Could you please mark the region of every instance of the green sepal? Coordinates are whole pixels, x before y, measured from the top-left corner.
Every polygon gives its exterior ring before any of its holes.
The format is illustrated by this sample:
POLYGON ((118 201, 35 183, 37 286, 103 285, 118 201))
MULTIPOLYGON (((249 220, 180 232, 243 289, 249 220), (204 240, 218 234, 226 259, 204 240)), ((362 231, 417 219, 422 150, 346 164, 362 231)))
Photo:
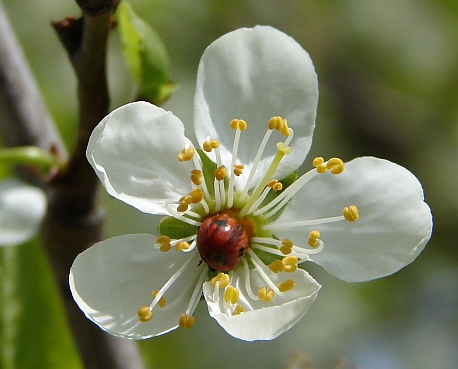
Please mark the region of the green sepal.
POLYGON ((19 146, 21 147, 3 148, 0 149, 0 164, 13 165, 32 165, 37 166, 42 169, 46 171, 55 166, 59 167, 63 165, 62 161, 56 156, 47 151, 35 146, 19 146))
POLYGON ((158 231, 160 235, 165 235, 173 239, 179 239, 188 237, 197 234, 198 230, 198 227, 189 224, 170 216, 163 218, 160 222, 158 226, 158 231))
POLYGON ((128 67, 130 73, 137 84, 138 88, 136 99, 148 101, 156 105, 160 105, 165 102, 178 85, 170 81, 170 60, 164 44, 155 30, 135 13, 128 3, 120 4, 116 13, 116 19, 118 23, 124 54, 128 67))
MULTIPOLYGON (((282 183, 283 187, 281 191, 279 191, 275 192, 271 190, 260 206, 261 207, 269 203, 282 193, 287 188, 293 183, 297 180, 298 176, 297 175, 297 171, 295 171, 283 179, 278 182, 282 183)), ((273 216, 269 218, 269 222, 271 222, 276 219, 280 216, 284 209, 284 206, 283 208, 276 212, 273 216)))

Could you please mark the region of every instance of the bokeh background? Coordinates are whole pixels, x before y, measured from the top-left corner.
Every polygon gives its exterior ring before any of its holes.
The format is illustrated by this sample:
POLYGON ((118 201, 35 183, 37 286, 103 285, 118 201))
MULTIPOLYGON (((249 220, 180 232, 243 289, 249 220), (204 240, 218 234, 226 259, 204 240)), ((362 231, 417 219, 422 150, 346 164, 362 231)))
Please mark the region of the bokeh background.
MULTIPOLYGON (((300 323, 274 341, 247 343, 231 338, 208 315, 204 303, 196 311, 196 325, 189 331, 179 329, 167 335, 138 343, 149 368, 308 368, 310 358, 314 368, 409 369, 458 369, 458 142, 458 1, 451 0, 130 0, 133 6, 160 34, 170 54, 173 80, 181 85, 165 106, 184 121, 191 138, 193 92, 198 61, 206 46, 223 34, 240 27, 267 23, 291 35, 311 54, 319 77, 320 98, 314 142, 310 156, 337 156, 347 161, 357 156, 372 155, 388 159, 410 169, 424 185, 426 199, 434 215, 433 239, 414 263, 392 276, 363 284, 347 284, 327 275, 319 266, 307 265, 308 270, 323 286, 315 303, 300 323)), ((81 368, 41 246, 37 239, 17 248, 1 251, 0 301, 1 355, 15 355, 16 368, 81 368)), ((81 14, 74 1, 32 0, 2 0, 49 108, 67 144, 71 149, 76 128, 76 82, 64 51, 50 25, 51 20, 81 14)), ((101 199, 107 212, 106 237, 127 233, 146 232, 155 233, 158 220, 110 198, 101 191, 101 199)), ((133 96, 134 89, 122 58, 118 33, 115 29, 110 38, 109 79, 113 108, 128 102, 133 96)), ((310 159, 304 163, 303 171, 311 166, 310 159)))

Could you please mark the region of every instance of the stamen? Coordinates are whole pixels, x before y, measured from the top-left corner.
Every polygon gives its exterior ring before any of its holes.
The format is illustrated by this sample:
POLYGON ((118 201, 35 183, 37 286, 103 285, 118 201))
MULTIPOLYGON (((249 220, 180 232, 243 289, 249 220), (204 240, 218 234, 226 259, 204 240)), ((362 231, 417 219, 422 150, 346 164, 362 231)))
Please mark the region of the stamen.
POLYGON ((277 259, 276 260, 269 264, 268 266, 269 270, 270 270, 275 273, 279 273, 279 272, 283 271, 283 264, 281 260, 277 259))
POLYGON ((357 207, 353 205, 346 207, 343 210, 343 215, 345 219, 349 222, 353 222, 359 219, 359 213, 357 207))
POLYGON ((316 169, 317 173, 323 173, 327 171, 327 168, 325 164, 324 163, 324 158, 322 157, 317 157, 313 160, 312 164, 316 169))
POLYGON ((244 165, 238 164, 234 164, 233 166, 234 170, 233 171, 236 176, 240 176, 243 173, 244 165))
POLYGON ((281 292, 274 283, 273 283, 265 272, 264 269, 268 270, 268 268, 251 249, 248 249, 247 252, 250 256, 251 257, 251 261, 259 273, 261 277, 264 281, 270 288, 274 290, 274 292, 278 294, 282 294, 282 290, 281 292))
POLYGON ((281 292, 286 292, 292 289, 296 284, 297 283, 292 280, 293 279, 289 279, 283 282, 279 283, 278 288, 281 292))
POLYGON ((227 205, 230 209, 233 205, 233 195, 234 187, 233 189, 235 179, 234 175, 238 176, 242 174, 243 165, 237 165, 236 161, 238 153, 238 149, 239 145, 241 132, 247 128, 247 124, 244 120, 234 119, 230 122, 231 129, 236 130, 233 145, 231 165, 234 169, 230 176, 229 180, 228 193, 228 203, 227 205))
POLYGON ((220 282, 219 287, 220 288, 225 288, 229 285, 230 281, 230 278, 228 274, 220 272, 217 276, 213 277, 210 281, 211 284, 214 289, 216 286, 216 282, 220 282))
POLYGON ((268 302, 272 300, 274 296, 274 291, 271 289, 267 289, 267 286, 263 286, 259 288, 258 293, 259 300, 263 302, 268 302))
POLYGON ((276 146, 278 151, 282 152, 287 155, 291 153, 291 147, 290 147, 286 145, 282 142, 278 142, 276 146))
POLYGON ((237 304, 233 312, 232 311, 232 315, 237 315, 245 311, 244 310, 244 309, 242 305, 238 304, 237 304))
POLYGON ((298 221, 294 221, 282 223, 276 223, 276 222, 264 225, 260 228, 263 230, 268 230, 272 231, 277 230, 284 230, 296 227, 311 226, 330 223, 337 222, 345 219, 344 216, 333 216, 335 217, 322 218, 318 219, 298 221))
POLYGON ((228 286, 225 291, 224 294, 224 301, 227 303, 235 304, 238 302, 239 298, 239 290, 232 286, 228 286))
POLYGON ((342 160, 338 158, 332 158, 328 160, 326 166, 329 171, 333 174, 339 174, 343 172, 344 170, 344 164, 342 160))
POLYGON ((188 242, 179 242, 175 245, 175 249, 178 251, 182 251, 187 250, 191 247, 190 246, 188 242))
POLYGON ((298 257, 294 256, 288 256, 284 258, 283 258, 281 262, 283 265, 283 270, 286 272, 292 273, 293 272, 297 269, 298 265, 297 266, 298 261, 298 257))
POLYGON ((178 160, 181 162, 185 161, 189 161, 194 156, 195 152, 195 151, 194 147, 193 147, 188 144, 187 144, 183 150, 177 155, 178 160))
MULTIPOLYGON (((176 203, 174 202, 167 202, 166 201, 165 206, 170 215, 177 219, 189 224, 196 226, 199 226, 203 223, 200 221, 193 220, 186 217, 181 213, 179 213, 175 207, 176 203)), ((204 202, 201 203, 204 204, 204 202)))
POLYGON ((227 178, 227 172, 225 167, 223 166, 219 166, 214 172, 215 177, 217 181, 222 181, 226 176, 227 178))
POLYGON ((199 203, 203 200, 204 196, 203 190, 200 188, 194 188, 189 194, 189 199, 190 203, 195 204, 199 203))
POLYGON ((308 243, 311 247, 315 247, 314 248, 318 246, 318 240, 320 237, 320 232, 316 230, 314 230, 309 233, 308 242, 308 243))
POLYGON ((190 174, 190 176, 191 182, 195 185, 199 185, 202 183, 203 179, 203 175, 202 171, 197 169, 193 169, 190 174))
POLYGON ((242 261, 244 269, 245 283, 245 288, 248 295, 252 300, 259 300, 258 296, 254 294, 251 288, 250 271, 246 258, 243 258, 242 261))
POLYGON ((146 322, 150 320, 153 316, 153 314, 149 306, 142 306, 138 311, 138 316, 140 321, 142 322, 146 322))
POLYGON ((160 235, 162 236, 157 237, 156 241, 156 245, 159 245, 159 247, 158 247, 160 251, 165 252, 169 251, 171 248, 171 241, 170 237, 164 235, 160 235))
MULTIPOLYGON (((158 302, 158 304, 160 307, 164 307, 166 303, 166 298, 163 296, 161 296, 158 302)), ((152 292, 152 295, 154 299, 157 295, 158 295, 159 291, 160 290, 156 290, 152 292)))
POLYGON ((189 316, 186 314, 182 314, 179 319, 179 326, 183 328, 188 329, 192 328, 195 322, 195 318, 193 316, 189 316))
POLYGON ((281 245, 280 250, 283 254, 287 255, 291 253, 292 252, 293 242, 288 238, 284 238, 282 241, 282 247, 281 245))

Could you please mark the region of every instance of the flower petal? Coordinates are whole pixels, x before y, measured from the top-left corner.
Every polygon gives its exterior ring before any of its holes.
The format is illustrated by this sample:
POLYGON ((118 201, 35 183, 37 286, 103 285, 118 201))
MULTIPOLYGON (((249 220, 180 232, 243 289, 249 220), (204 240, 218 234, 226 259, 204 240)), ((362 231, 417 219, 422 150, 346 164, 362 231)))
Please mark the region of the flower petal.
POLYGON ((339 215, 345 206, 356 205, 359 211, 359 219, 352 223, 345 221, 308 227, 298 227, 284 231, 274 232, 278 238, 289 237, 296 243, 303 244, 311 228, 318 230, 325 245, 323 251, 317 254, 311 255, 311 259, 322 266, 332 275, 349 282, 356 282, 369 280, 392 274, 412 262, 424 248, 431 235, 432 229, 432 217, 429 206, 425 203, 421 185, 414 175, 406 169, 389 161, 370 157, 356 159, 346 164, 344 172, 338 175, 327 173, 316 176, 297 193, 276 222, 280 223, 339 215))
POLYGON ((182 122, 173 114, 146 102, 135 102, 123 106, 115 110, 103 119, 94 130, 89 141, 87 151, 87 157, 108 192, 113 196, 129 204, 146 213, 159 214, 168 214, 164 207, 165 201, 176 201, 190 190, 189 172, 193 169, 192 162, 181 162, 177 161, 177 155, 186 145, 191 143, 184 135, 184 128, 182 122))
POLYGON ((0 246, 7 246, 17 245, 25 242, 35 235, 46 210, 46 197, 42 190, 15 179, 6 179, 0 183, 0 246))
POLYGON ((183 275, 174 282, 172 286, 165 294, 167 301, 164 307, 156 306, 153 310, 154 317, 149 321, 144 323, 140 323, 137 315, 138 309, 142 306, 149 305, 153 300, 152 291, 159 290, 186 261, 196 255, 196 251, 187 253, 179 252, 174 250, 164 253, 154 248, 155 237, 147 234, 135 234, 116 237, 98 243, 77 256, 70 271, 69 281, 72 294, 75 301, 88 318, 113 335, 133 339, 143 339, 166 333, 176 328, 181 314, 185 312, 200 275, 200 269, 196 263, 191 262, 187 267, 183 275))
MULTIPOLYGON (((298 269, 293 273, 285 273, 275 274, 266 269, 269 278, 276 284, 292 278, 296 283, 295 287, 281 296, 277 294, 270 302, 253 301, 246 292, 245 275, 242 268, 234 270, 231 285, 238 289, 240 294, 239 302, 244 308, 244 312, 237 315, 228 314, 223 305, 223 290, 221 290, 218 303, 213 301, 213 293, 214 289, 209 282, 204 283, 203 290, 210 314, 231 336, 247 341, 262 340, 272 340, 289 329, 306 313, 314 301, 321 286, 304 270, 298 269)), ((251 289, 257 294, 258 289, 266 284, 257 270, 253 269, 250 272, 251 289)))
MULTIPOLYGON (((271 117, 279 115, 288 120, 288 125, 294 130, 294 138, 291 144, 292 153, 285 157, 275 176, 280 179, 286 176, 298 168, 304 160, 310 148, 314 126, 318 98, 317 79, 313 64, 308 54, 294 39, 271 27, 265 26, 258 26, 252 29, 242 28, 221 37, 210 45, 205 51, 199 65, 195 98, 194 124, 197 138, 200 145, 210 136, 219 139, 224 165, 230 165, 234 133, 228 125, 233 118, 244 119, 248 124, 248 129, 242 133, 238 154, 238 162, 246 166, 244 172, 249 173, 252 164, 271 117)), ((256 173, 254 185, 262 178, 276 152, 276 142, 285 140, 278 132, 266 148, 263 159, 256 173)), ((239 179, 238 188, 246 182, 247 175, 242 175, 239 179)))

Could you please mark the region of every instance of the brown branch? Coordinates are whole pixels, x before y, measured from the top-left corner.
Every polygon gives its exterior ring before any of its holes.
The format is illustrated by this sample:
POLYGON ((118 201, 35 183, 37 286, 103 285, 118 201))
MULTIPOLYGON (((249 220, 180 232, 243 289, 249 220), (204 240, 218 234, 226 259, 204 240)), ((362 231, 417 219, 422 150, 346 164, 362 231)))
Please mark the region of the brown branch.
POLYGON ((100 239, 103 215, 97 204, 96 195, 98 179, 86 159, 85 155, 88 139, 93 129, 108 112, 109 98, 106 77, 106 48, 111 19, 111 14, 115 1, 103 1, 99 7, 95 1, 91 1, 89 12, 84 12, 81 19, 68 18, 52 23, 68 54, 78 81, 79 119, 79 129, 76 147, 68 163, 67 168, 56 175, 49 183, 49 198, 48 213, 43 224, 43 238, 54 269, 76 343, 86 369, 136 369, 143 368, 136 345, 132 342, 113 337, 103 332, 95 325, 85 318, 72 299, 68 285, 68 272, 75 257, 100 239))
POLYGON ((4 145, 10 147, 32 145, 37 146, 45 150, 51 150, 59 155, 63 159, 67 158, 64 146, 44 103, 22 51, 6 16, 2 3, 0 2, 0 120, 0 132, 2 136, 4 145))

